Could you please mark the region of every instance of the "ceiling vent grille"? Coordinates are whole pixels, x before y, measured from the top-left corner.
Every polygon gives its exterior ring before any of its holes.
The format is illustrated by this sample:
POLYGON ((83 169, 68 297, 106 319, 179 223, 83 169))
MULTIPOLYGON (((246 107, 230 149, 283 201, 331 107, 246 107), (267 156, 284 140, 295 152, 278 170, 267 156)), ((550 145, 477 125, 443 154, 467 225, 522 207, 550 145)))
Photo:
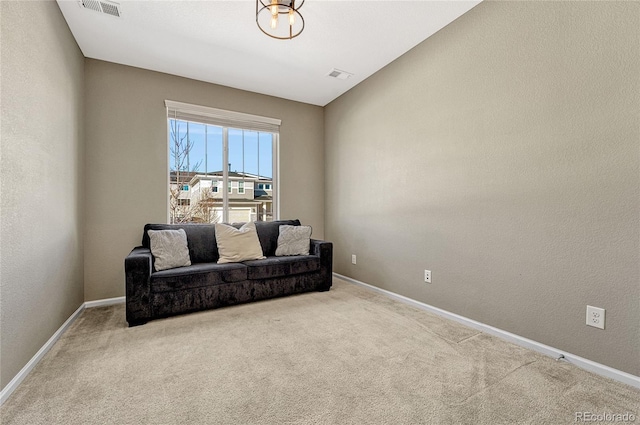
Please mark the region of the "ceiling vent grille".
POLYGON ((116 17, 121 17, 121 13, 120 6, 118 3, 102 0, 83 0, 79 2, 83 8, 110 15, 116 17))
POLYGON ((354 74, 344 71, 333 68, 326 76, 343 80, 345 80, 352 76, 354 74))

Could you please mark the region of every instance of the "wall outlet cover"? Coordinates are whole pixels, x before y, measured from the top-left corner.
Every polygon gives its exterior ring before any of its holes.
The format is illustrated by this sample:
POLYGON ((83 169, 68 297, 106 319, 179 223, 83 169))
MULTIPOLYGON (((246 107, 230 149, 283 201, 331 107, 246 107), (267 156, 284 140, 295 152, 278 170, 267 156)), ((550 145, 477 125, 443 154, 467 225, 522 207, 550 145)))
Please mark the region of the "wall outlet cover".
POLYGON ((601 329, 605 329, 605 309, 591 306, 587 305, 586 320, 586 325, 594 327, 601 329))
POLYGON ((431 283, 431 271, 429 270, 425 270, 424 273, 424 281, 427 283, 431 283))

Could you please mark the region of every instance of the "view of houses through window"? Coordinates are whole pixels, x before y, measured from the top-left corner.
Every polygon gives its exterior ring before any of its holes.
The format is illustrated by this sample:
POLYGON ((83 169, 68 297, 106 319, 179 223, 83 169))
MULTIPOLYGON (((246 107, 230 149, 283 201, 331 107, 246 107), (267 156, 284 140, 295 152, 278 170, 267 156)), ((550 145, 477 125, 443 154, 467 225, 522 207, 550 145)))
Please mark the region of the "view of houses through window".
POLYGON ((273 133, 222 127, 198 122, 169 118, 169 153, 170 157, 169 218, 171 223, 199 223, 265 221, 274 221, 274 183, 273 179, 275 134, 273 133))

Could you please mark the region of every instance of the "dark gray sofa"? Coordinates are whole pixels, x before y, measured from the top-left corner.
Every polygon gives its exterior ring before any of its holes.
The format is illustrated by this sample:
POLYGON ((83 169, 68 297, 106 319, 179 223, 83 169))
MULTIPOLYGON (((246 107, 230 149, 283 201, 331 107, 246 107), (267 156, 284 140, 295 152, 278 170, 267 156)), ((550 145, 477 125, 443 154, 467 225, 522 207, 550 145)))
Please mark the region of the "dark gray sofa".
MULTIPOLYGON (((126 320, 130 326, 141 325, 150 320, 196 311, 311 291, 328 291, 332 284, 332 242, 311 239, 310 256, 275 257, 280 225, 301 225, 298 220, 269 222, 256 222, 257 233, 266 259, 224 264, 216 264, 219 256, 215 238, 215 226, 211 224, 145 224, 141 246, 134 248, 125 259, 126 289, 126 320), (154 271, 149 237, 146 230, 178 229, 183 228, 187 236, 189 252, 192 265, 161 271, 154 271)), ((233 226, 240 227, 242 223, 233 226)))

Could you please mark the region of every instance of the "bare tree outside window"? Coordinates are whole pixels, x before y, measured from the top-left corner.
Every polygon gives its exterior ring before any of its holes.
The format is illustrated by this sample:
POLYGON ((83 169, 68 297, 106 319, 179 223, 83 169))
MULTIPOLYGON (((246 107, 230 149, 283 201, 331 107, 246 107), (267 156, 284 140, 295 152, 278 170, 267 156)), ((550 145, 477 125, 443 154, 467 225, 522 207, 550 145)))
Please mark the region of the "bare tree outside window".
POLYGON ((195 141, 191 140, 188 131, 181 133, 181 124, 189 124, 176 120, 170 120, 170 135, 171 139, 170 154, 172 158, 170 170, 170 189, 169 199, 170 223, 207 222, 211 223, 215 216, 206 205, 211 195, 210 191, 201 191, 195 203, 189 197, 182 196, 189 187, 190 181, 202 164, 202 158, 190 165, 190 155, 194 147, 195 141))

